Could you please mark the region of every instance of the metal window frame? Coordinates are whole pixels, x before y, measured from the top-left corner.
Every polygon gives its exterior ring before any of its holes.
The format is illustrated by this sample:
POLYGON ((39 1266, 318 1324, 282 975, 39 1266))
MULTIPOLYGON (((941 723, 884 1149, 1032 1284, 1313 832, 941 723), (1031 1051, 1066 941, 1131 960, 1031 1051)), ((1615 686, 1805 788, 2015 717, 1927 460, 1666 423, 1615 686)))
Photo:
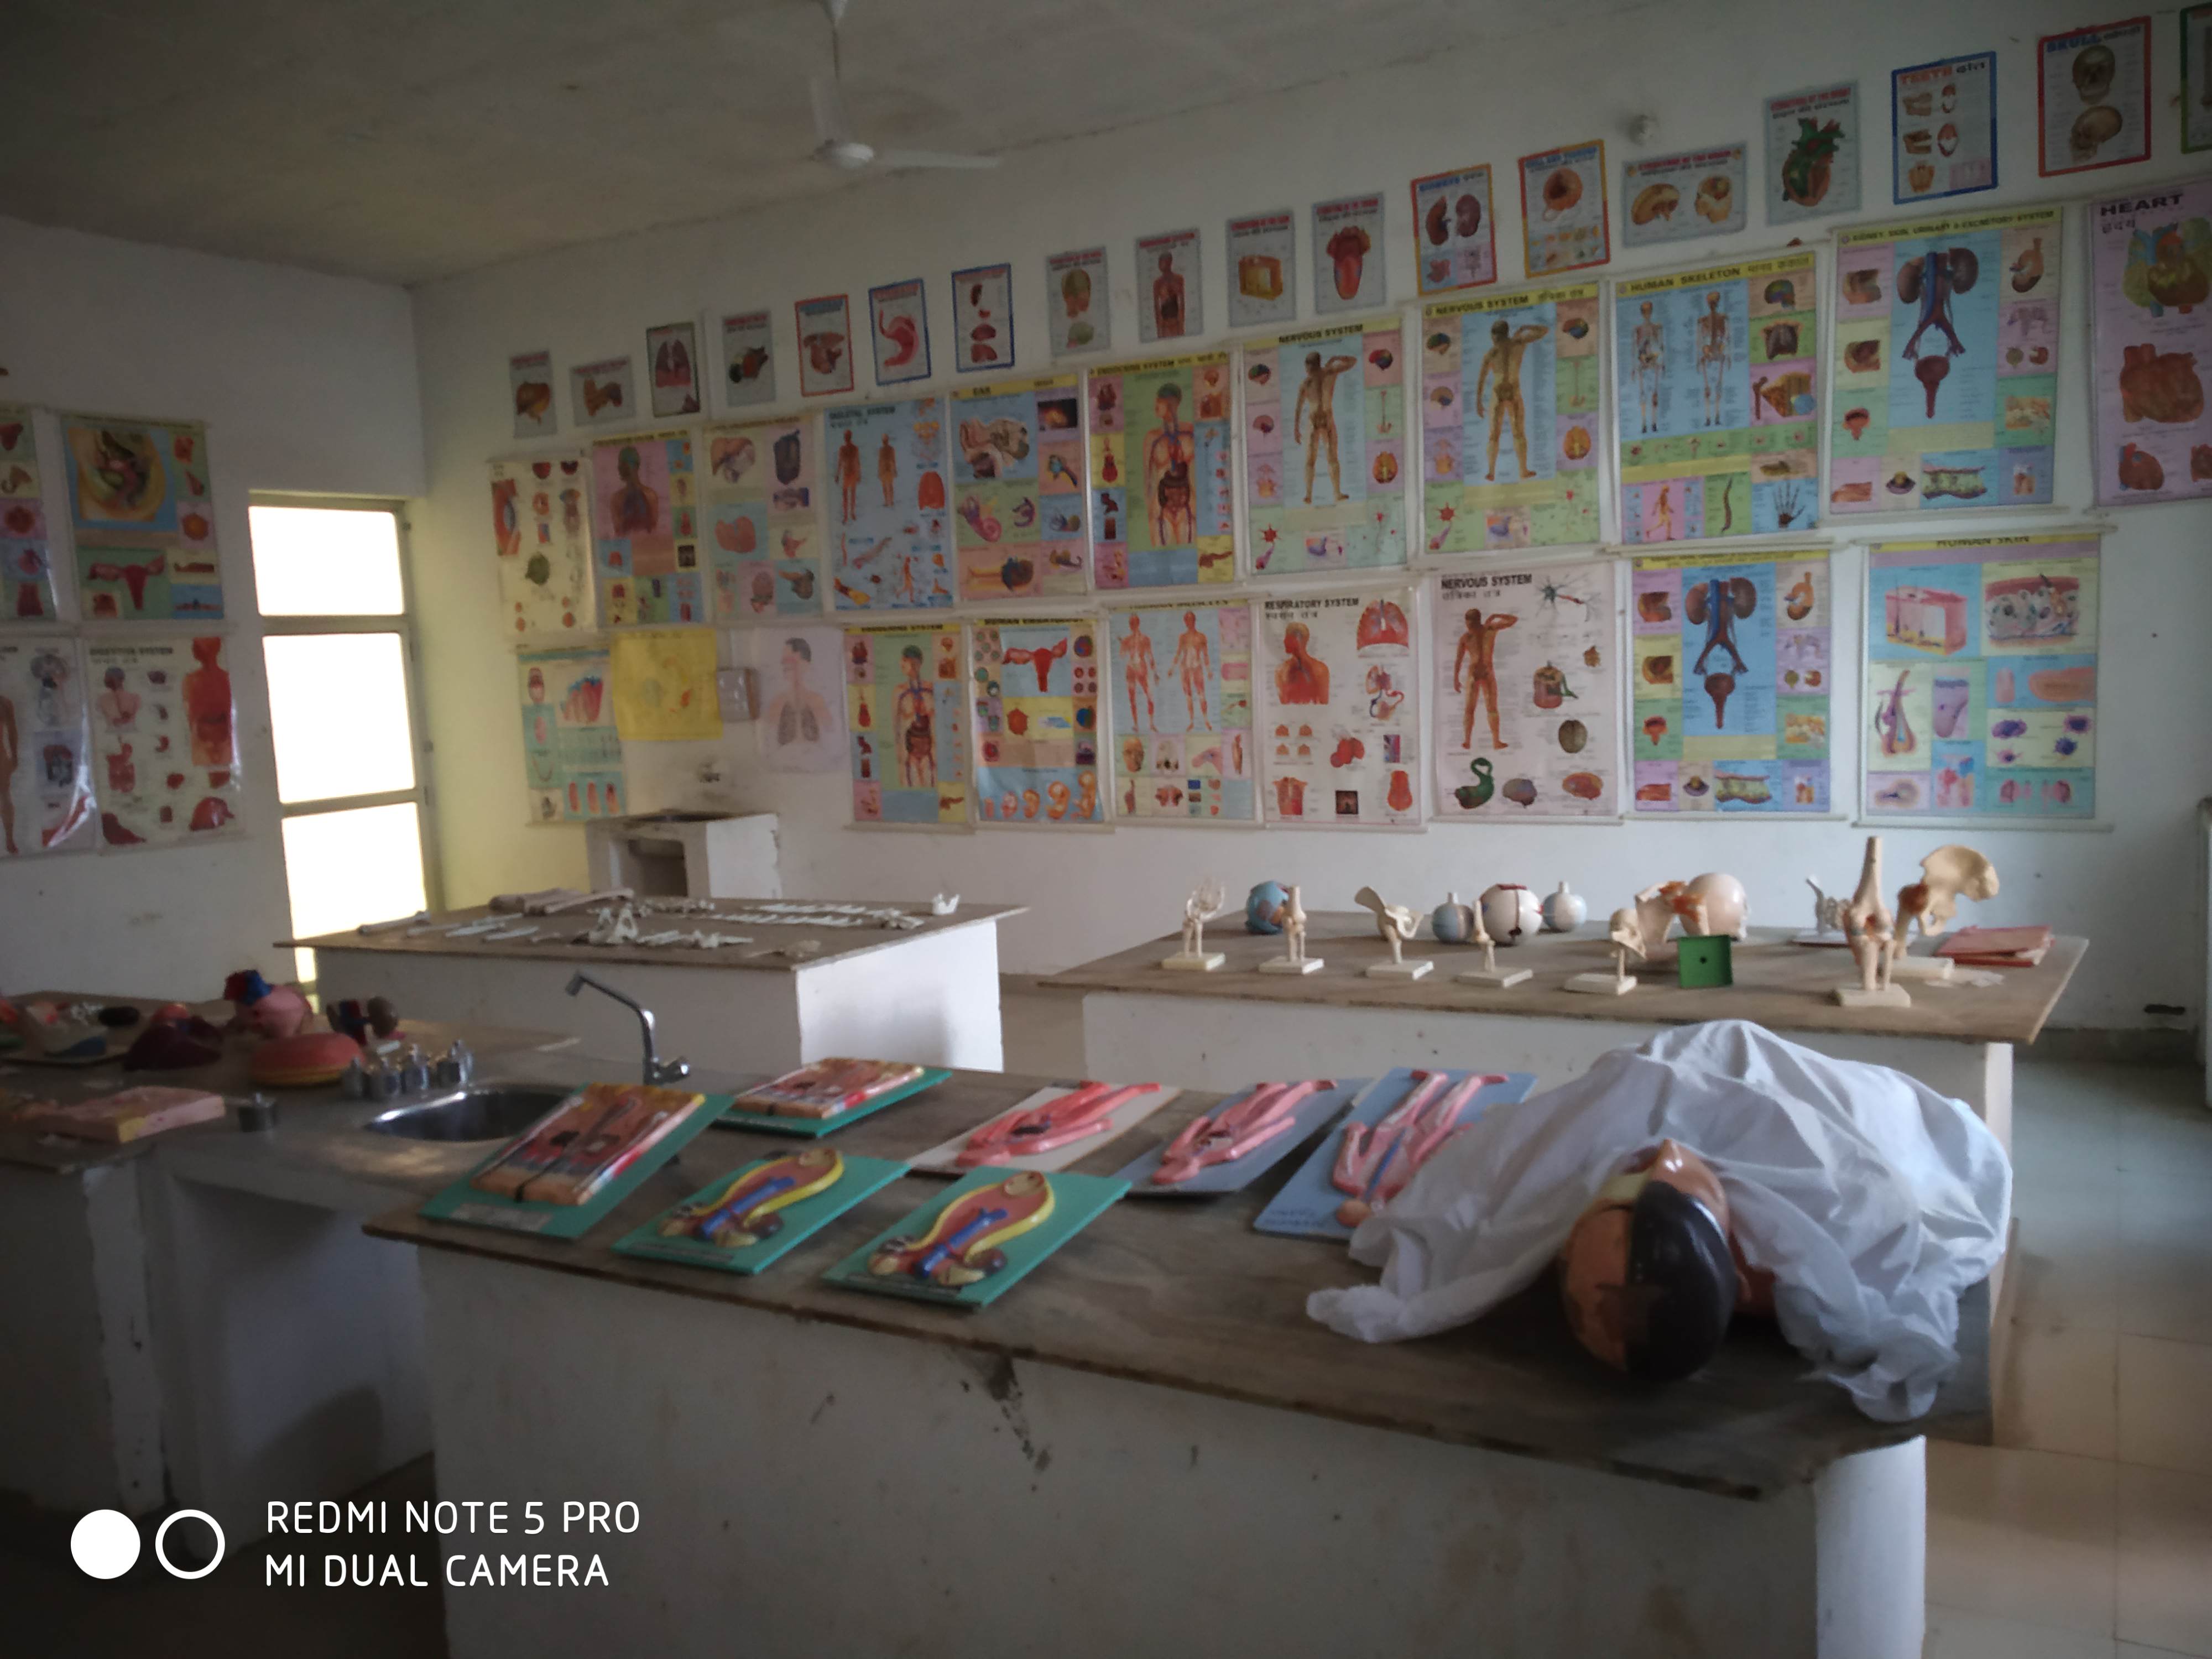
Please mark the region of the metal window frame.
POLYGON ((372 615, 264 615, 255 605, 263 637, 316 635, 340 633, 398 634, 401 647, 404 691, 416 781, 411 789, 335 797, 297 803, 278 802, 280 820, 411 802, 415 805, 426 903, 433 911, 444 908, 443 871, 432 817, 436 796, 429 777, 434 749, 424 722, 421 659, 417 647, 410 527, 404 500, 372 496, 320 495, 255 491, 249 495, 250 506, 386 513, 393 518, 397 534, 402 605, 398 612, 372 615))

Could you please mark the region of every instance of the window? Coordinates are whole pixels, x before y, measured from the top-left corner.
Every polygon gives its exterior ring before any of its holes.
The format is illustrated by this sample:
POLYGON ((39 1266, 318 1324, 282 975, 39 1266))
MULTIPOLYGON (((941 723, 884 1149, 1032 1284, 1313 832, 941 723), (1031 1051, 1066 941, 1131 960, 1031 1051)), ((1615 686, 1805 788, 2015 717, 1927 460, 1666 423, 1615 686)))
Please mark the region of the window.
MULTIPOLYGON (((252 551, 264 638, 292 927, 298 937, 326 933, 427 908, 435 887, 422 777, 403 523, 395 504, 260 500, 250 510, 252 551)), ((296 972, 304 984, 314 979, 313 952, 301 951, 296 972)))

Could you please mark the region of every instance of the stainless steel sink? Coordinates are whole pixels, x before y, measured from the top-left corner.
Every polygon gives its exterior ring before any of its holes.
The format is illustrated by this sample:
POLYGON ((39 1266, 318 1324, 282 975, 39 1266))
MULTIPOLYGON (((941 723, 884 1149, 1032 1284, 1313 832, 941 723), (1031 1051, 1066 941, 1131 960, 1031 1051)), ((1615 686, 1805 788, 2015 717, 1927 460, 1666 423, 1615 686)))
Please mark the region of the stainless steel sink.
POLYGON ((521 1132, 548 1113, 571 1091, 558 1085, 489 1082, 474 1085, 431 1099, 388 1109, 364 1126, 371 1132, 410 1139, 455 1142, 505 1140, 521 1132))

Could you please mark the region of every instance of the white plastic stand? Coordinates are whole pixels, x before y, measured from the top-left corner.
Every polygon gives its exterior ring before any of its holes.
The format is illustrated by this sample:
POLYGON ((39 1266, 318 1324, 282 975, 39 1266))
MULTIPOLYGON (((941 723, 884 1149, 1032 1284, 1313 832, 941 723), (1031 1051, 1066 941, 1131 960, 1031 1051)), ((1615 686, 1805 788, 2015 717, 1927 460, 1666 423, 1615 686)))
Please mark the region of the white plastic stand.
POLYGON ((1462 971, 1455 975, 1456 981, 1498 988, 1504 988, 1533 979, 1533 969, 1509 970, 1493 968, 1479 968, 1462 971))
POLYGON ((1565 982, 1565 988, 1570 991, 1598 995, 1624 995, 1636 988, 1638 982, 1637 976, 1599 971, 1591 971, 1572 975, 1565 982))
POLYGON ((1417 980, 1428 975, 1433 969, 1434 961, 1428 959, 1375 963, 1365 969, 1365 976, 1407 980, 1417 980))
POLYGON ((1903 987, 1893 984, 1869 991, 1856 984, 1838 985, 1832 994, 1836 1004, 1848 1009, 1883 1008, 1900 1008, 1911 1006, 1911 998, 1903 987))
POLYGON ((1303 975, 1319 971, 1324 965, 1324 959, 1310 957, 1297 959, 1284 957, 1267 960, 1259 964, 1258 971, 1264 974, 1303 975))
POLYGON ((1179 953, 1162 959, 1159 965, 1164 969, 1190 972, 1210 972, 1220 969, 1225 962, 1225 954, 1222 952, 1179 953))

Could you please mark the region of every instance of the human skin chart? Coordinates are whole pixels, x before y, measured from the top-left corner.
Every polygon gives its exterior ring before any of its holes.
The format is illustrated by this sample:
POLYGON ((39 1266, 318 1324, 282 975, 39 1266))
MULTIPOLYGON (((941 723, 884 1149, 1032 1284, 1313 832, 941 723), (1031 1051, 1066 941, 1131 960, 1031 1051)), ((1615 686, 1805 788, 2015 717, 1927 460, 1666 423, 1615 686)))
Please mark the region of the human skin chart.
POLYGON ((2202 365, 2212 365, 2212 182, 2192 180, 2090 204, 2087 213, 2093 260, 2094 390, 2097 501, 2105 506, 2191 499, 2212 495, 2212 423, 2206 416, 2202 365))
POLYGON ((92 712, 94 782, 100 810, 101 842, 107 848, 167 844, 222 831, 237 823, 242 802, 233 696, 224 637, 179 635, 129 641, 102 639, 87 642, 86 653, 92 712))
POLYGON ((706 549, 712 577, 712 616, 716 623, 818 615, 821 610, 821 542, 818 426, 810 415, 781 420, 707 426, 702 434, 706 465, 702 487, 706 549))
POLYGON ((199 423, 64 415, 61 419, 81 605, 88 621, 219 620, 223 611, 205 428, 199 423))
POLYGON ((1632 701, 1627 735, 1632 758, 1633 810, 1640 813, 1826 813, 1830 802, 1829 746, 1832 624, 1829 565, 1825 549, 1802 552, 1734 550, 1639 557, 1633 563, 1631 605, 1632 701))
POLYGON ((24 407, 0 406, 0 623, 49 620, 56 617, 49 537, 32 410, 24 407))
POLYGON ((1149 359, 1092 371, 1086 378, 1094 583, 1103 590, 1231 582, 1237 575, 1233 527, 1230 358, 1225 351, 1149 359))
POLYGON ((1878 544, 1869 550, 1862 730, 1863 808, 1869 816, 1985 818, 2084 818, 2094 817, 2100 544, 2096 536, 2063 532, 1878 544))
POLYGON ((580 450, 489 462, 490 506, 504 619, 508 629, 520 640, 570 635, 594 626, 589 502, 589 476, 585 453, 580 450))
POLYGON ((1266 762, 1265 819, 1268 824, 1347 829, 1408 826, 1419 823, 1419 690, 1412 636, 1416 605, 1413 589, 1392 587, 1349 593, 1272 598, 1263 601, 1256 669, 1261 677, 1258 726, 1266 762))
POLYGON ((686 428, 647 432, 596 441, 591 449, 593 553, 602 625, 704 622, 708 615, 699 563, 692 435, 686 428))
POLYGON ((609 657, 604 648, 518 652, 517 666, 530 822, 536 823, 573 822, 619 815, 623 809, 622 751, 615 721, 609 657))
POLYGON ((2057 207, 1957 215, 1838 234, 1828 489, 1831 514, 2044 505, 2051 501, 2063 239, 2057 207))
POLYGON ((1404 566, 1407 561, 1405 491, 1407 480, 1404 349, 1401 324, 1395 318, 1306 331, 1246 344, 1243 356, 1247 512, 1255 575, 1267 577, 1404 566))
POLYGON ((1469 553, 1522 547, 1594 544, 1601 539, 1598 459, 1601 365, 1598 353, 1598 288, 1590 283, 1475 298, 1426 307, 1421 319, 1421 434, 1425 549, 1431 553, 1469 553))
POLYGON ((1618 814, 1620 739, 1616 563, 1599 561, 1444 573, 1437 577, 1431 611, 1431 738, 1437 785, 1431 816, 1440 821, 1605 817, 1618 814))
POLYGON ((1614 288, 1615 397, 1618 409, 1620 539, 1632 544, 1771 534, 1813 528, 1820 517, 1819 289, 1814 255, 1809 248, 1776 257, 1620 283, 1614 288))
POLYGON ((66 638, 0 638, 0 858, 88 848, 96 843, 98 820, 93 789, 85 679, 76 641, 66 638))
POLYGON ((956 600, 947 508, 945 401, 935 396, 899 401, 832 407, 824 415, 823 448, 831 583, 837 611, 949 608, 956 600))
POLYGON ((943 628, 848 628, 842 637, 854 823, 913 828, 968 828, 967 703, 961 631, 957 625, 943 628))
POLYGON ((1249 823, 1254 815, 1257 766, 1253 738, 1251 607, 1240 601, 1166 605, 1108 613, 1104 623, 1112 653, 1110 694, 1115 815, 1125 823, 1249 823))
POLYGON ((951 400, 953 430, 953 525, 962 600, 986 602, 1012 598, 1079 596, 1089 589, 1085 540, 1082 395, 1079 376, 1072 373, 957 391, 951 400))
POLYGON ((1109 814, 1100 781, 1100 678, 1096 618, 1010 618, 975 623, 971 647, 972 714, 978 820, 986 825, 1103 826, 1109 814))

